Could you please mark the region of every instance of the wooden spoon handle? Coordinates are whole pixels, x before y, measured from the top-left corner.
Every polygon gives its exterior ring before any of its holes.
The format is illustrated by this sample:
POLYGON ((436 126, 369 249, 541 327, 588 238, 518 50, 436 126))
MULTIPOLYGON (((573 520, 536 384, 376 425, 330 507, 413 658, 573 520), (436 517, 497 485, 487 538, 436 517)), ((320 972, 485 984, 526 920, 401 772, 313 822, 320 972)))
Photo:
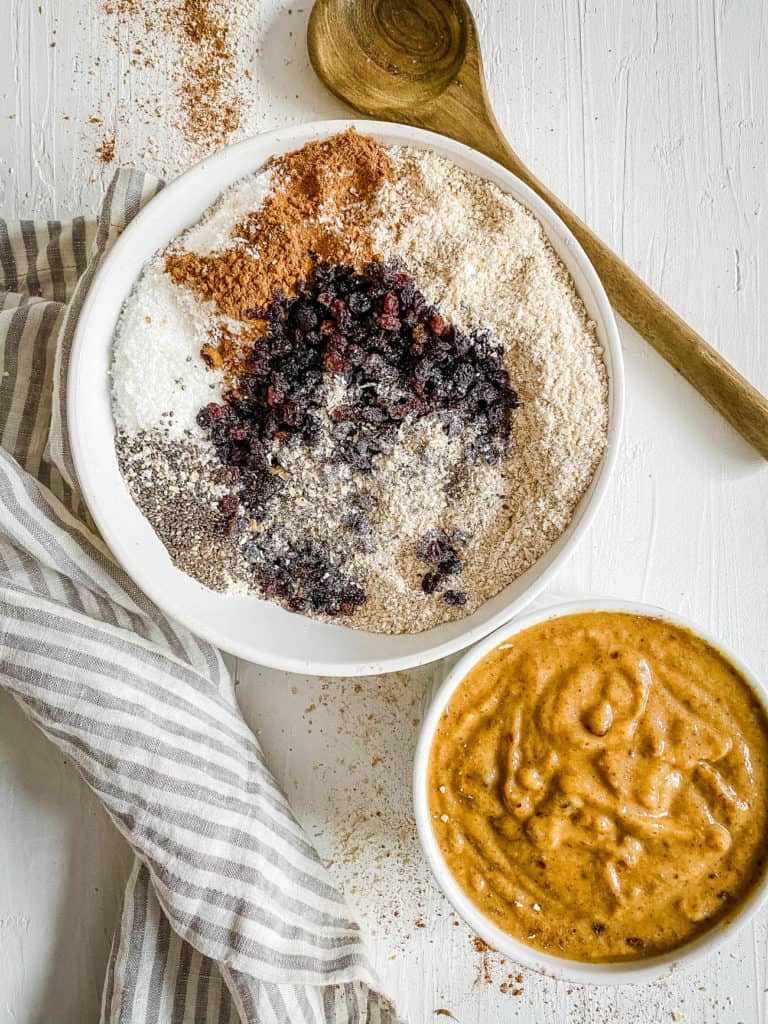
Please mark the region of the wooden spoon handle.
POLYGON ((494 145, 479 147, 518 176, 551 206, 570 229, 583 247, 601 279, 610 300, 616 311, 640 333, 764 458, 768 460, 768 400, 667 305, 574 214, 540 182, 533 176, 501 137, 497 136, 494 145))

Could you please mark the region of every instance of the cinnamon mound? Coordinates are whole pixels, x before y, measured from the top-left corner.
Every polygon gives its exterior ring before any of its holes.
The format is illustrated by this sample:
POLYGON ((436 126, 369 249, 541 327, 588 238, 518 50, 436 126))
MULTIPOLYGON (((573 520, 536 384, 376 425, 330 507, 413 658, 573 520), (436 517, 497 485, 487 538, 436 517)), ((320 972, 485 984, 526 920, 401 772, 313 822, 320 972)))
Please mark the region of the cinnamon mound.
POLYGON ((220 313, 237 321, 257 320, 278 289, 287 295, 295 294, 298 283, 307 278, 317 258, 330 264, 348 262, 350 251, 356 253, 358 265, 369 262, 375 254, 370 231, 368 209, 382 185, 392 178, 391 161, 383 148, 375 141, 350 129, 329 139, 307 144, 300 150, 274 159, 266 166, 273 171, 273 186, 262 207, 232 231, 237 245, 205 256, 183 251, 169 252, 165 266, 175 283, 192 288, 202 299, 214 301, 220 313))

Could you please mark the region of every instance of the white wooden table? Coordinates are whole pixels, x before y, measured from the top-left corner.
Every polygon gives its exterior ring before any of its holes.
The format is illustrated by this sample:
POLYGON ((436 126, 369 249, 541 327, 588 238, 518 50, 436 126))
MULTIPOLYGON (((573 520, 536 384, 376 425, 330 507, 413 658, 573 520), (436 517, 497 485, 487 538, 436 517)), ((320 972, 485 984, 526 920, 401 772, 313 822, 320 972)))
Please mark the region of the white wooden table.
MULTIPOLYGON (((475 0, 491 93, 501 124, 530 166, 703 334, 761 388, 768 392, 765 319, 768 288, 768 8, 759 0, 679 0, 605 3, 582 0, 475 0)), ((448 1010, 463 1024, 587 1022, 754 1024, 768 1020, 768 920, 764 919, 698 968, 650 986, 598 991, 551 982, 506 963, 475 951, 469 934, 430 882, 416 843, 409 802, 410 763, 418 720, 441 666, 369 680, 337 681, 299 678, 240 663, 241 702, 297 812, 358 911, 385 984, 414 1024, 451 1019, 435 1011, 448 1010)), ((754 455, 630 329, 621 325, 627 365, 628 413, 623 455, 609 496, 587 538, 555 584, 561 593, 599 593, 651 601, 684 613, 714 631, 768 678, 768 472, 754 455)), ((7 698, 0 697, 0 1024, 76 1024, 96 1020, 103 973, 129 856, 94 797, 7 698)), ((169 119, 141 116, 139 101, 166 92, 165 69, 135 69, 120 55, 98 0, 0 0, 0 214, 42 217, 93 211, 110 172, 94 158, 98 142, 115 131, 117 157, 168 177, 191 159, 169 119)), ((304 33, 309 1, 260 0, 249 53, 254 82, 244 132, 346 112, 316 81, 305 58, 304 33)))

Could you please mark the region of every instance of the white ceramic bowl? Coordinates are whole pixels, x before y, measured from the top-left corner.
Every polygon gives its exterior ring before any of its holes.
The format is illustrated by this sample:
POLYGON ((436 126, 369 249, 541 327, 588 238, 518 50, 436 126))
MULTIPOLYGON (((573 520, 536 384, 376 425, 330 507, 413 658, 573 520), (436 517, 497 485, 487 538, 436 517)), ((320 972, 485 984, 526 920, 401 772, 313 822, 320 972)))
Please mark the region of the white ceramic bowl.
POLYGON ((768 714, 768 689, 745 664, 714 637, 681 616, 653 606, 614 600, 593 599, 566 603, 525 614, 493 633, 471 649, 455 664, 436 694, 422 724, 414 762, 413 793, 416 822, 422 847, 435 879, 456 910, 476 933, 494 949, 520 964, 559 980, 604 985, 645 982, 663 977, 711 953, 740 929, 748 924, 768 899, 768 872, 764 876, 731 918, 720 922, 685 945, 660 955, 630 962, 590 964, 554 956, 540 951, 510 936, 485 917, 458 884, 446 864, 436 840, 429 809, 427 781, 430 750, 439 719, 451 697, 471 668, 498 645, 531 626, 560 616, 593 611, 614 611, 658 617, 691 630, 724 654, 744 677, 768 714))
POLYGON ((81 489, 103 538, 131 577, 165 612, 226 651, 264 665, 307 674, 360 675, 407 668, 446 656, 480 639, 518 612, 539 592, 584 534, 606 489, 616 459, 623 412, 623 364, 615 320, 603 288, 581 247, 558 217, 528 187, 491 160, 465 146, 441 136, 405 126, 367 121, 330 121, 286 128, 249 139, 207 158, 167 186, 128 226, 102 263, 86 299, 73 344, 68 383, 70 438, 81 489), (470 171, 489 179, 528 207, 540 220, 553 246, 572 275, 604 347, 610 386, 610 423, 606 453, 567 530, 535 565, 471 616, 416 635, 386 636, 324 623, 289 613, 275 604, 250 597, 230 597, 212 592, 175 568, 156 534, 130 498, 119 471, 115 454, 108 377, 113 333, 123 304, 147 260, 199 217, 228 185, 261 167, 268 158, 300 147, 310 140, 326 137, 352 125, 388 145, 403 144, 434 150, 470 171))

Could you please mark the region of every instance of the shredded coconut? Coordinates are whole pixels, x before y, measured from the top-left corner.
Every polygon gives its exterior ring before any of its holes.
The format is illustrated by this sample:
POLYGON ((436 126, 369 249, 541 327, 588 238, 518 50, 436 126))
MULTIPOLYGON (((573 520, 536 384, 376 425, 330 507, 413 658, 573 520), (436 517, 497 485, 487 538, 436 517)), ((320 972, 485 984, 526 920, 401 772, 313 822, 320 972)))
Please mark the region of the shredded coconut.
POLYGON ((179 247, 200 256, 207 256, 215 251, 231 247, 235 240, 232 236, 232 228, 246 219, 248 215, 260 209, 271 187, 272 173, 267 170, 244 178, 231 185, 206 213, 200 221, 180 237, 179 247))
POLYGON ((200 350, 214 328, 211 310, 189 291, 176 287, 165 270, 162 259, 154 259, 146 268, 139 282, 127 300, 117 328, 111 372, 114 419, 117 427, 128 432, 146 431, 162 426, 169 436, 180 439, 185 433, 202 434, 196 422, 196 413, 206 403, 220 400, 222 395, 222 375, 207 368, 200 357, 200 350))

